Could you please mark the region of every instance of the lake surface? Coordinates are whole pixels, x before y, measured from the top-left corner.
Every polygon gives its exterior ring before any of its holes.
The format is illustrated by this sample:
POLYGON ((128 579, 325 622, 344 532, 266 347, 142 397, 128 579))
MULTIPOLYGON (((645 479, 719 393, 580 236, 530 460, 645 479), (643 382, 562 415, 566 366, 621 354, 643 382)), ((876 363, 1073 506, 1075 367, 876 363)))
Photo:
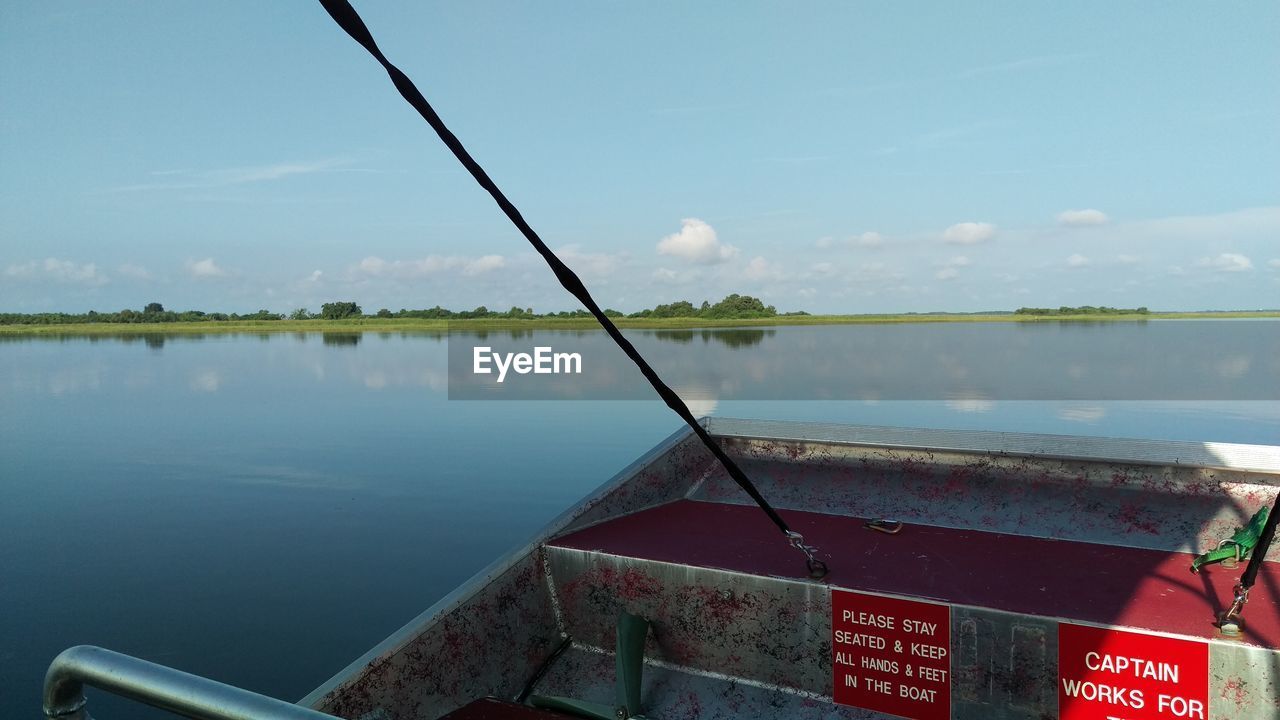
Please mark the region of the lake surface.
MULTIPOLYGON (((533 332, 525 335, 291 334, 26 339, 0 336, 0 717, 37 717, 43 671, 56 652, 81 642, 100 645, 295 701, 679 427, 678 419, 656 400, 526 401, 516 385, 482 393, 492 401, 451 400, 449 346, 507 343, 527 347, 582 342, 588 361, 608 352, 598 333, 533 332)), ((699 414, 888 425, 1020 431, 1273 444, 1280 443, 1280 322, 1213 320, 1207 325, 1173 321, 1023 328, 1008 324, 783 327, 766 329, 627 332, 699 414), (1047 347, 1121 363, 1091 363, 1081 375, 1034 352, 1047 347), (1128 373, 1132 384, 1114 396, 1098 390, 1098 377, 1109 370, 1128 373), (1020 343, 1025 354, 993 351, 993 338, 1020 343), (975 385, 995 365, 1007 383, 975 385), (1189 349, 1180 354, 1148 352, 1167 341, 1189 349), (941 384, 937 368, 966 368, 941 384)), ((91 691, 91 710, 100 720, 160 716, 91 691)), ((627 383, 625 366, 607 365, 627 383)))

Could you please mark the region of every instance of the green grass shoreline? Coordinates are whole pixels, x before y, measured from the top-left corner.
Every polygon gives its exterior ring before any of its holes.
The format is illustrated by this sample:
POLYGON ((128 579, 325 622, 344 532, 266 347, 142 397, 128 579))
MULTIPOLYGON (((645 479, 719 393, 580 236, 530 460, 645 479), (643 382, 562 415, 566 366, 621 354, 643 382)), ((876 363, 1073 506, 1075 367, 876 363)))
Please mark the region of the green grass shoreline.
MULTIPOLYGON (((116 335, 161 334, 177 335, 223 333, 314 332, 442 332, 451 329, 474 330, 545 329, 589 329, 599 327, 591 318, 547 318, 527 320, 490 319, 448 320, 360 318, 348 320, 211 321, 172 323, 83 323, 56 325, 0 325, 0 335, 116 335)), ((1041 323, 1064 322, 1125 322, 1176 319, 1280 318, 1279 311, 1226 311, 1222 312, 1155 312, 1147 314, 1038 316, 1007 314, 900 314, 783 316, 756 319, 646 318, 619 318, 614 321, 622 328, 649 329, 688 329, 722 327, 766 327, 796 325, 841 325, 850 324, 994 322, 1041 323)))

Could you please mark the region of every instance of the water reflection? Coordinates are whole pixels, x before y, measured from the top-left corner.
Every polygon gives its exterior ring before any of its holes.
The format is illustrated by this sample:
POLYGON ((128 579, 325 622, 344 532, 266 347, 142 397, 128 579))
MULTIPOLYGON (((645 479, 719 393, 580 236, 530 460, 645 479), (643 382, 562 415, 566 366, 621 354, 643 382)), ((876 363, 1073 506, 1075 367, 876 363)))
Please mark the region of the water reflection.
MULTIPOLYGON (((1036 323, 1037 329, 1027 333, 1023 323, 955 323, 629 331, 627 336, 668 384, 714 388, 722 399, 934 400, 954 402, 969 412, 984 412, 988 402, 1016 400, 1280 400, 1280 322, 1226 323, 1212 321, 1036 323)), ((571 334, 558 331, 541 331, 513 338, 455 333, 449 345, 451 399, 649 399, 653 391, 603 333, 571 334), (474 352, 478 342, 489 349, 485 353, 506 357, 532 353, 536 345, 582 355, 582 375, 510 373, 500 383, 497 375, 474 372, 474 352)))
POLYGON ((1099 405, 1071 405, 1061 409, 1057 412, 1057 416, 1061 419, 1073 422, 1091 424, 1095 424, 1107 416, 1107 409, 1099 405))
POLYGON ((658 330, 650 331, 650 336, 658 340, 682 344, 690 344, 696 337, 700 337, 704 343, 715 341, 732 348, 744 348, 759 345, 767 337, 771 337, 776 333, 775 329, 745 328, 729 328, 725 329, 686 329, 658 330))
POLYGON ((222 383, 222 378, 220 372, 215 369, 200 370, 192 376, 190 383, 190 388, 199 392, 210 393, 217 392, 222 383))
POLYGON ((1018 322, 1011 324, 1025 328, 1035 328, 1050 327, 1057 325, 1084 327, 1103 327, 1117 325, 1141 325, 1150 322, 1168 322, 1166 321, 1153 321, 1146 318, 1138 318, 1121 320, 1107 319, 1099 319, 1077 318, 1063 319, 1047 317, 1043 320, 1018 322))
MULTIPOLYGON (((990 403, 1017 400, 1062 400, 1088 408, 1102 401, 1280 400, 1280 322, 1262 321, 1212 321, 1140 322, 923 324, 627 331, 627 335, 670 386, 704 389, 717 400, 922 400, 943 402, 958 413, 989 413, 990 403)), ((80 336, 0 336, 4 353, 30 353, 40 361, 10 363, 4 388, 64 395, 119 386, 140 387, 176 375, 178 389, 206 394, 227 390, 227 380, 254 374, 292 373, 293 382, 350 383, 361 388, 418 387, 449 394, 450 399, 652 399, 652 389, 602 331, 585 329, 553 330, 506 328, 487 331, 393 331, 301 333, 185 334, 128 333, 80 336), (474 349, 484 345, 496 353, 529 353, 539 346, 582 355, 581 375, 509 374, 505 382, 473 372, 474 349), (144 347, 165 358, 161 363, 138 363, 137 347, 144 347), (250 336, 263 351, 245 349, 250 336)), ((1061 418, 1075 422, 1094 422, 1094 412, 1076 408, 1061 418)))
MULTIPOLYGON (((371 332, 354 344, 329 344, 317 333, 169 335, 158 353, 145 335, 0 339, 0 612, 10 630, 0 651, 0 716, 37 692, 47 660, 65 647, 89 641, 187 668, 213 658, 213 676, 237 684, 265 683, 294 698, 519 541, 677 428, 677 419, 641 384, 642 403, 488 403, 447 401, 449 350, 478 336, 371 332), (49 568, 72 568, 90 593, 48 603, 49 568), (305 637, 314 666, 301 667, 287 657, 297 637, 305 637), (353 618, 352 633, 313 633, 331 617, 353 618), (94 533, 49 533, 49 517, 94 533), (182 627, 187 655, 173 655, 173 627, 182 627), (330 598, 300 615, 296 596, 330 598), (302 667, 287 683, 272 672, 302 667), (379 602, 370 604, 364 588, 379 588, 379 602)), ((1202 375, 1262 386, 1280 374, 1274 327, 1246 323, 1239 334, 1178 330, 1164 338, 1147 332, 1169 327, 1155 322, 1114 333, 1102 326, 1072 329, 1070 338, 1011 325, 998 330, 797 328, 692 331, 685 342, 628 331, 696 414, 854 424, 1187 439, 1225 455, 1236 450, 1219 442, 1274 442, 1280 430, 1278 402, 1010 402, 984 388, 993 365, 1003 383, 1043 383, 1050 393, 1104 377, 1107 357, 1127 357, 1138 378, 1147 372, 1194 386, 1202 375), (881 402, 780 402, 743 398, 784 397, 887 398, 881 402), (895 391, 916 386, 938 393, 930 401, 887 401, 895 391), (1131 350, 1146 344, 1168 357, 1155 362, 1131 350)), ((535 343, 590 352, 604 387, 634 382, 638 373, 600 333, 526 331, 514 340, 506 331, 495 334, 526 350, 535 343)))
POLYGON ((362 337, 362 333, 352 332, 324 332, 322 335, 323 344, 327 346, 348 347, 357 346, 360 342, 362 337))

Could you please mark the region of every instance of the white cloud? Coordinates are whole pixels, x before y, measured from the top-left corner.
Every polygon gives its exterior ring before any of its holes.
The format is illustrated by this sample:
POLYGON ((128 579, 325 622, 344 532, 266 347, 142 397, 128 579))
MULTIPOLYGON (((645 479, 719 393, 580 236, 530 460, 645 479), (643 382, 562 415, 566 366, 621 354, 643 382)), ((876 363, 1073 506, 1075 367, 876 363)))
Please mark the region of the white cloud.
POLYGON ((268 182, 301 175, 342 172, 369 173, 378 172, 372 169, 349 167, 351 161, 341 158, 330 158, 300 162, 283 162, 254 166, 247 166, 200 171, 188 170, 161 170, 148 173, 159 180, 146 183, 141 183, 110 188, 107 192, 134 192, 156 190, 201 189, 226 187, 250 183, 268 182))
POLYGON ((50 279, 60 283, 91 285, 101 285, 108 282, 109 278, 99 271, 95 263, 78 264, 72 261, 49 257, 42 261, 30 261, 26 263, 8 265, 4 274, 8 277, 30 279, 50 279))
POLYGON ((292 176, 309 174, 331 170, 342 163, 338 160, 329 159, 319 161, 296 163, 285 162, 261 166, 236 168, 208 173, 205 175, 222 183, 233 184, 274 180, 292 176))
POLYGON ((578 274, 603 277, 613 274, 623 263, 625 259, 625 254, 594 253, 583 252, 579 245, 573 244, 556 249, 556 254, 572 269, 578 274))
POLYGON ((1276 259, 1273 259, 1268 262, 1268 264, 1271 268, 1280 270, 1280 258, 1276 259))
POLYGON ((33 276, 37 270, 37 263, 33 261, 21 264, 12 264, 7 267, 4 274, 9 277, 21 278, 33 276))
POLYGON ((1120 254, 1116 256, 1116 262, 1123 264, 1136 264, 1142 259, 1138 256, 1127 254, 1120 254))
POLYGON ((829 262, 821 262, 811 265, 811 271, 818 275, 829 275, 834 272, 834 265, 829 262))
POLYGON ((943 234, 943 241, 952 244, 975 244, 991 239, 996 234, 996 225, 984 222, 961 222, 948 227, 943 234))
POLYGON ((375 276, 386 274, 392 269, 400 266, 400 260, 390 263, 376 256, 369 256, 364 258, 357 264, 356 269, 365 274, 375 276))
POLYGON ((1171 241, 1187 241, 1200 242, 1207 238, 1231 238, 1237 241, 1272 239, 1280 229, 1280 205, 1245 209, 1212 215, 1166 217, 1131 223, 1124 226, 1127 230, 1145 237, 1156 239, 1166 248, 1171 241))
POLYGON ((970 259, 966 256, 962 255, 953 257, 941 264, 942 268, 935 273, 935 278, 939 280, 950 280, 959 277, 959 268, 967 267, 972 264, 970 259))
POLYGON ((209 278, 222 277, 227 275, 226 271, 215 263, 214 258, 207 258, 196 261, 188 261, 186 264, 186 269, 191 276, 197 278, 209 278))
POLYGON ((1078 253, 1075 253, 1066 258, 1066 265, 1071 268, 1077 268, 1084 267, 1090 264, 1090 260, 1085 256, 1078 253))
POLYGON ((700 278, 698 272, 680 272, 667 268, 660 268, 653 271, 651 276, 654 282, 663 285, 686 285, 700 278))
POLYGON ((117 267, 117 273, 123 276, 139 280, 150 280, 152 277, 149 271, 144 267, 130 263, 125 263, 117 267))
MULTIPOLYGON (((487 255, 476 258, 457 256, 446 256, 430 255, 420 259, 388 261, 376 256, 365 257, 351 269, 354 273, 368 277, 379 277, 404 280, 418 279, 450 271, 456 271, 466 276, 475 276, 506 267, 506 259, 500 255, 487 255)), ((312 275, 317 280, 319 275, 312 275)))
POLYGON ((874 231, 868 231, 841 240, 837 240, 829 236, 825 236, 818 239, 815 244, 819 249, 827 249, 838 244, 851 247, 874 248, 882 247, 885 243, 884 235, 874 231))
POLYGON ((462 274, 468 276, 473 276, 485 273, 505 267, 505 260, 502 255, 491 254, 482 256, 474 260, 465 262, 462 267, 462 274))
POLYGON ((785 273, 774 264, 770 263, 764 258, 759 256, 754 258, 748 263, 743 272, 745 278, 751 280, 780 280, 785 277, 785 273))
POLYGON ((48 258, 44 262, 44 271, 55 279, 66 282, 94 284, 101 284, 107 282, 105 275, 101 274, 94 263, 78 264, 71 261, 48 258))
POLYGON ((734 246, 722 243, 718 240, 716 232, 708 223, 695 218, 682 219, 682 227, 679 232, 665 237, 656 245, 659 254, 677 256, 693 262, 707 264, 724 262, 737 255, 738 249, 734 246))
POLYGON ((1222 253, 1216 257, 1210 258, 1206 257, 1197 262, 1197 266, 1208 268, 1215 271, 1226 272, 1239 272, 1248 271, 1253 269, 1252 261, 1246 256, 1235 253, 1222 253))
POLYGON ((1068 210, 1061 213, 1056 217, 1060 225, 1071 227, 1090 226, 1104 225, 1109 221, 1109 217, 1101 211, 1096 209, 1081 209, 1077 210, 1068 210))

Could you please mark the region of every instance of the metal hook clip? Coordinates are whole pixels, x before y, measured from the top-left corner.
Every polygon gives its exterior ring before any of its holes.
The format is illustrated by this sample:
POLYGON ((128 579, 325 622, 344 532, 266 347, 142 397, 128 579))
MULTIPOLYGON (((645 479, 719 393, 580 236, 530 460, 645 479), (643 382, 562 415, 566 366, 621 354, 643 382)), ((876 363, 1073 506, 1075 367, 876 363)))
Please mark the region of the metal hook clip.
POLYGON ((877 518, 868 521, 864 523, 864 528, 892 535, 897 534, 903 529, 903 523, 900 521, 877 518))
POLYGON ((1221 632, 1225 635, 1234 637, 1242 634, 1244 621, 1240 614, 1248 600, 1249 589, 1237 584, 1234 588, 1235 596, 1231 607, 1221 615, 1218 625, 1221 632))
POLYGON ((806 565, 812 578, 819 579, 825 576, 828 571, 826 564, 815 556, 816 548, 812 546, 805 544, 803 536, 795 531, 787 530, 785 533, 791 545, 805 554, 806 558, 806 565))

